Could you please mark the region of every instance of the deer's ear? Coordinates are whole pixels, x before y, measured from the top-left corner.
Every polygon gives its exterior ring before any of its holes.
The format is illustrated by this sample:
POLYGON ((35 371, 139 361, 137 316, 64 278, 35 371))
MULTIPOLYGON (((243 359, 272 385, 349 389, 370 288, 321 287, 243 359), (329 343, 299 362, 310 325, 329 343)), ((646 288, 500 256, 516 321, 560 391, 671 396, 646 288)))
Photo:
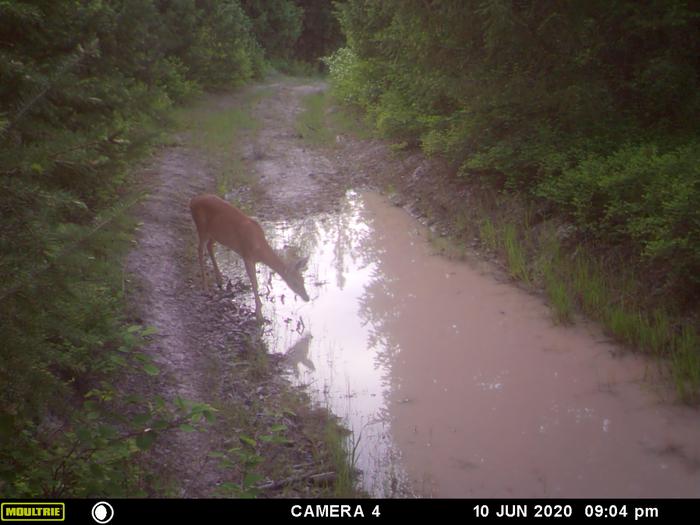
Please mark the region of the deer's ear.
POLYGON ((295 269, 298 271, 303 271, 307 266, 309 257, 307 256, 296 261, 294 265, 295 269))

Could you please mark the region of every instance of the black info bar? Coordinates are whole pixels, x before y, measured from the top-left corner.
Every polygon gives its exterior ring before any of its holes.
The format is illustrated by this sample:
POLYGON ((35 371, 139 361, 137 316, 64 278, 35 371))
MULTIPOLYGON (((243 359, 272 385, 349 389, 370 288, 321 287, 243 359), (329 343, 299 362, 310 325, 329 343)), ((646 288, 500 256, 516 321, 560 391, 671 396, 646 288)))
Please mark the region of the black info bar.
POLYGON ((0 500, 2 508, 1 522, 43 522, 58 521, 68 524, 194 523, 249 523, 253 520, 265 523, 338 520, 343 521, 359 520, 365 522, 407 522, 430 523, 435 520, 458 523, 516 522, 523 523, 575 523, 614 522, 667 523, 683 522, 700 513, 700 500, 675 499, 444 499, 242 499, 103 499, 27 500, 0 500))

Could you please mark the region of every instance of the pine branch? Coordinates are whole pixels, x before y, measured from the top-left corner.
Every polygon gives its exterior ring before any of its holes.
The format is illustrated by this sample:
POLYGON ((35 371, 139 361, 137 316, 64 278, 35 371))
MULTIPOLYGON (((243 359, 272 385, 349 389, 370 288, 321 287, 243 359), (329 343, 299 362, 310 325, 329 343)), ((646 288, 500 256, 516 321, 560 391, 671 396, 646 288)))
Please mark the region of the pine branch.
POLYGON ((88 44, 85 49, 81 44, 77 45, 75 51, 67 56, 57 70, 44 81, 36 93, 29 98, 27 102, 23 103, 15 115, 4 122, 0 121, 0 139, 3 139, 6 134, 16 125, 37 102, 44 98, 49 91, 59 80, 63 75, 74 68, 87 56, 94 55, 97 51, 98 40, 96 39, 88 44))
POLYGON ((98 219, 96 223, 90 231, 76 239, 67 243, 48 261, 35 268, 13 285, 4 289, 0 293, 0 301, 14 294, 25 286, 36 276, 48 270, 60 258, 78 245, 94 235, 101 229, 140 201, 143 196, 139 194, 133 198, 124 202, 120 202, 109 210, 102 219, 98 219))

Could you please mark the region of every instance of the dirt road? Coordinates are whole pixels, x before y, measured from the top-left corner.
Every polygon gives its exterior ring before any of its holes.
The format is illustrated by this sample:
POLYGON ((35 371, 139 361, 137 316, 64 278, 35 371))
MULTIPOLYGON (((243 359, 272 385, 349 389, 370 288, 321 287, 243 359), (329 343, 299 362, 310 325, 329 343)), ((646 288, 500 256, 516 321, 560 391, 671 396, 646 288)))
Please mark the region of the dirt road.
MULTIPOLYGON (((240 445, 240 437, 270 436, 282 426, 284 437, 293 444, 259 445, 254 453, 264 460, 255 470, 261 483, 327 472, 330 467, 321 435, 326 421, 324 413, 301 407, 298 396, 280 376, 275 365, 260 354, 258 332, 250 306, 252 294, 244 275, 232 276, 234 283, 229 292, 202 293, 196 267, 195 234, 187 203, 193 195, 214 191, 217 171, 222 169, 221 162, 198 147, 192 131, 176 134, 173 144, 160 150, 142 172, 149 193, 137 212, 139 225, 135 247, 126 261, 133 290, 131 301, 143 324, 156 327, 159 332, 146 349, 160 368, 159 392, 149 392, 171 400, 177 397, 209 403, 219 410, 218 422, 199 432, 179 432, 159 440, 151 459, 161 466, 177 496, 200 497, 231 494, 231 488, 246 474, 240 465, 220 468, 220 459, 211 458, 240 445)), ((294 126, 302 95, 324 87, 319 83, 304 85, 273 83, 250 88, 272 91, 250 111, 263 130, 242 135, 231 150, 258 179, 261 198, 252 203, 248 187, 234 187, 231 192, 264 219, 296 217, 330 204, 334 195, 342 195, 342 186, 331 162, 322 155, 304 147, 294 126)), ((233 94, 210 96, 200 103, 201 109, 212 114, 242 105, 249 90, 233 94)), ((298 483, 284 494, 309 494, 310 488, 298 483)), ((232 463, 243 463, 237 455, 232 463)))

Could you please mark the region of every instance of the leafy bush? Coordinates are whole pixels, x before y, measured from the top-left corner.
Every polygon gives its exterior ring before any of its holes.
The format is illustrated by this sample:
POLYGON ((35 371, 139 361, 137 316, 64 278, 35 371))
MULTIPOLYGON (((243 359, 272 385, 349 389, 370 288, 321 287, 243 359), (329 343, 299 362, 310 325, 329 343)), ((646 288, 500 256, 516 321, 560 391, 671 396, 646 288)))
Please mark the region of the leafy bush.
POLYGON ((620 242, 634 243, 638 253, 653 263, 667 268, 667 283, 689 282, 694 286, 700 285, 700 166, 700 142, 693 142, 685 146, 661 153, 658 147, 651 145, 628 145, 608 156, 592 156, 560 174, 545 181, 538 187, 538 193, 556 203, 571 216, 577 226, 584 232, 609 243, 620 242))
POLYGON ((291 0, 242 0, 242 7, 251 23, 251 29, 256 39, 264 49, 267 57, 274 59, 291 59, 295 44, 301 33, 304 10, 291 0))
POLYGON ((381 134, 420 144, 427 153, 439 153, 449 158, 466 178, 476 173, 510 189, 548 199, 552 207, 572 216, 581 230, 602 240, 623 245, 625 251, 667 270, 666 283, 689 298, 700 293, 698 277, 698 127, 700 111, 699 67, 700 43, 700 15, 687 2, 588 2, 561 3, 445 0, 441 2, 347 0, 336 7, 348 45, 327 59, 334 91, 341 101, 360 106, 381 134))
POLYGON ((330 56, 323 59, 327 66, 332 80, 332 90, 337 99, 346 104, 359 106, 365 109, 373 107, 382 89, 376 80, 372 80, 371 67, 367 62, 359 60, 356 54, 349 48, 345 47, 339 49, 330 56))

